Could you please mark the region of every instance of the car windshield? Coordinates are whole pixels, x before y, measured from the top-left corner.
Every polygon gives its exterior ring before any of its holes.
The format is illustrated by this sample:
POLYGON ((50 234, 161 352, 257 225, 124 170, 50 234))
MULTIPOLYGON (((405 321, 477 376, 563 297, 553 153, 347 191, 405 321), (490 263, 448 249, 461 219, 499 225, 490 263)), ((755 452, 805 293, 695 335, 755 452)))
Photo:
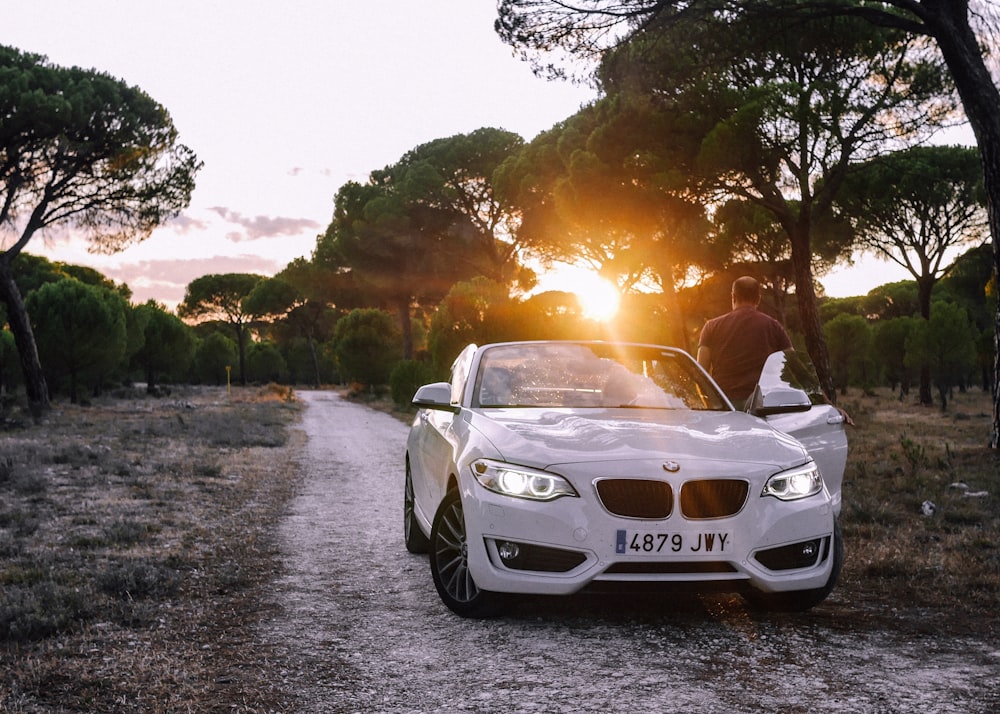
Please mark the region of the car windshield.
POLYGON ((479 364, 475 388, 475 401, 479 407, 630 408, 728 410, 725 400, 686 353, 668 348, 612 343, 518 343, 492 346, 485 348, 479 364))

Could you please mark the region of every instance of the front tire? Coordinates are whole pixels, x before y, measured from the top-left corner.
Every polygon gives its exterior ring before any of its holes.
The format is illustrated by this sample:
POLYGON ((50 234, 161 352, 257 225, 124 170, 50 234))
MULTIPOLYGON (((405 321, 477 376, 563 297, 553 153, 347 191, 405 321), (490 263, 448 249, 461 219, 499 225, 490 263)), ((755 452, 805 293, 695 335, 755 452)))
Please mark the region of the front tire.
POLYGON ((415 498, 412 480, 412 475, 409 460, 407 459, 406 466, 404 492, 403 522, 405 544, 407 551, 414 554, 423 554, 428 552, 429 540, 420 528, 419 524, 415 516, 414 509, 415 498))
POLYGON ((835 517, 832 550, 832 556, 833 560, 831 573, 826 583, 823 587, 810 590, 770 593, 753 592, 745 594, 745 598, 753 605, 763 610, 774 612, 803 612, 812 608, 819 604, 827 598, 838 582, 844 559, 844 550, 842 533, 839 521, 835 517))
POLYGON ((443 499, 435 516, 431 533, 429 559, 434 584, 444 604, 457 615, 469 618, 486 618, 498 616, 503 610, 503 598, 500 594, 481 590, 476 584, 468 568, 468 548, 463 508, 459 492, 452 489, 443 499))

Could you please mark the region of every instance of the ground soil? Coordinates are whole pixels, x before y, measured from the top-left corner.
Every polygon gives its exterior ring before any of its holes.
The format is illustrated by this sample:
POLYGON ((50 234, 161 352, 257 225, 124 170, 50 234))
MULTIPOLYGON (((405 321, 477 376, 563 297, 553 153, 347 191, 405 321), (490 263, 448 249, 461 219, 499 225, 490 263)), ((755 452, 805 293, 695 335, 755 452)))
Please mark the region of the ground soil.
POLYGON ((697 695, 686 689, 676 701, 710 711, 752 711, 757 706, 807 712, 818 704, 794 683, 806 676, 828 693, 827 711, 987 711, 1000 704, 1000 547, 1000 460, 982 445, 988 432, 988 400, 984 394, 956 395, 947 413, 880 395, 849 395, 842 402, 856 420, 845 488, 844 530, 849 552, 840 585, 829 601, 805 618, 755 618, 733 599, 696 600, 667 616, 653 605, 609 612, 606 602, 532 603, 517 617, 489 625, 451 617, 436 600, 423 558, 402 552, 399 502, 402 419, 381 413, 375 443, 362 447, 368 460, 378 451, 381 467, 354 464, 350 455, 369 432, 364 414, 392 411, 382 402, 356 406, 346 419, 359 431, 333 449, 323 445, 337 427, 325 420, 304 425, 305 400, 281 388, 225 390, 184 388, 159 398, 128 390, 83 406, 60 403, 39 423, 8 407, 0 419, 0 712, 433 711, 435 702, 452 710, 579 711, 588 700, 598 710, 622 696, 663 697, 662 676, 709 690, 720 675, 734 686, 697 695), (350 468, 358 471, 350 483, 381 483, 383 491, 352 490, 346 505, 338 490, 350 468), (366 569, 356 553, 367 546, 381 566, 366 569), (486 683, 471 700, 458 681, 486 683), (321 497, 331 497, 327 512, 313 513, 321 497), (661 659, 657 670, 645 659, 653 649, 661 659), (800 679, 782 679, 780 667, 790 667, 800 679), (578 653, 570 676, 567 652, 578 653))
POLYGON ((299 481, 293 456, 301 447, 301 433, 287 428, 298 418, 299 407, 287 389, 180 388, 156 398, 134 389, 98 399, 85 406, 59 403, 37 424, 15 409, 6 413, 0 443, 0 712, 123 711, 280 711, 283 694, 271 678, 268 652, 255 641, 253 629, 267 604, 260 594, 281 569, 273 534, 299 481))

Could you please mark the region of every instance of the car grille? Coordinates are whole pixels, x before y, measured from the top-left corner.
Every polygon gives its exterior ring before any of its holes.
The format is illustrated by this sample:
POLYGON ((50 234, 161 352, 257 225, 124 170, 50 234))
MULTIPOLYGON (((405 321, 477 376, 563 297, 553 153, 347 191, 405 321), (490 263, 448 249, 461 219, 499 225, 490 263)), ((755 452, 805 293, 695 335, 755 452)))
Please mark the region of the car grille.
POLYGON ((681 514, 690 519, 711 519, 729 517, 739 512, 746 501, 749 489, 748 481, 731 479, 710 479, 712 480, 688 481, 682 486, 680 497, 681 514))
MULTIPOLYGON (((662 481, 642 479, 601 479, 595 483, 601 502, 608 511, 615 515, 632 518, 653 519, 664 519, 672 514, 674 503, 673 492, 670 484, 662 481)), ((680 510, 684 517, 694 520, 724 518, 734 515, 742 509, 748 496, 749 486, 748 481, 737 479, 708 479, 710 480, 688 481, 682 486, 680 494, 680 510)))
POLYGON ((673 495, 670 484, 661 481, 638 479, 603 479, 595 483, 601 502, 608 511, 616 515, 633 518, 658 519, 668 518, 673 509, 673 495))

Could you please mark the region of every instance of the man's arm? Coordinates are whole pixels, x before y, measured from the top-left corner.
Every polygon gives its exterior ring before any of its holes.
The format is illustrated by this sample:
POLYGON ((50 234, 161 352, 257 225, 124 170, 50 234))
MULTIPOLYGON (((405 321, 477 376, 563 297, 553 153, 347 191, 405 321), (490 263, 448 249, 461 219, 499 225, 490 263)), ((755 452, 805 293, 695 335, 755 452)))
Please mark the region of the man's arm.
POLYGON ((709 348, 705 346, 699 346, 697 353, 697 361, 705 370, 711 373, 711 352, 709 348))

